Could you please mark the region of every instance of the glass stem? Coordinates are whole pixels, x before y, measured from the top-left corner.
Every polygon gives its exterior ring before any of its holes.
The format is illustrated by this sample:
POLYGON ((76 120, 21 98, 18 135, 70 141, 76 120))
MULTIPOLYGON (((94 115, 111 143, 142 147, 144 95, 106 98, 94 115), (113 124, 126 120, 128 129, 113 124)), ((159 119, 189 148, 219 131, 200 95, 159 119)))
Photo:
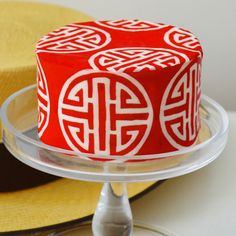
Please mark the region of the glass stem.
POLYGON ((96 236, 128 236, 132 235, 133 223, 132 214, 127 193, 127 188, 126 183, 104 183, 101 193, 100 199, 96 210, 93 218, 92 225, 93 235, 96 236))

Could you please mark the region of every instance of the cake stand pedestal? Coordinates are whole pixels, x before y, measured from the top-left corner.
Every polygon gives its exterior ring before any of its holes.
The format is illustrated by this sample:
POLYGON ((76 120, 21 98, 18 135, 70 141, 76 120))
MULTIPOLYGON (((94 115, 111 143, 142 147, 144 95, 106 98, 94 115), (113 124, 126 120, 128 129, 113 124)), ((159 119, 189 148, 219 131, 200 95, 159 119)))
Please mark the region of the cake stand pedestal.
POLYGON ((103 182, 104 184, 95 214, 92 222, 92 226, 88 223, 80 225, 78 228, 48 234, 51 236, 80 235, 108 236, 153 235, 174 235, 163 229, 146 225, 141 223, 134 224, 127 193, 126 183, 131 182, 139 182, 168 179, 186 174, 197 170, 205 166, 217 158, 224 149, 227 140, 229 120, 226 113, 222 107, 207 96, 202 96, 201 103, 201 129, 197 143, 193 146, 177 151, 149 155, 133 156, 99 156, 79 153, 50 146, 40 142, 37 133, 37 111, 36 86, 30 86, 14 94, 7 99, 2 107, 1 114, 3 126, 3 142, 11 153, 18 159, 29 166, 53 175, 79 180, 90 181, 103 182), (109 159, 109 161, 103 161, 102 159, 109 159))

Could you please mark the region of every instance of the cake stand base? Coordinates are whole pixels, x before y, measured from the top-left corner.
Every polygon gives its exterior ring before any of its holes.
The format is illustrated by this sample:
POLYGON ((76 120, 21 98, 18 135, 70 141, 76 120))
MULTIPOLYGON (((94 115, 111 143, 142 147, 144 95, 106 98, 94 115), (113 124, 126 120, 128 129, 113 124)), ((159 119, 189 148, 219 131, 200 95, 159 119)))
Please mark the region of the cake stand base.
MULTIPOLYGON (((140 222, 134 222, 133 231, 132 236, 177 236, 175 235, 162 227, 150 225, 144 224, 140 222)), ((91 222, 85 222, 76 228, 63 231, 59 232, 52 233, 47 236, 77 236, 81 235, 86 236, 93 236, 92 231, 92 227, 91 222)), ((127 235, 123 235, 121 236, 125 236, 127 235)), ((112 235, 115 236, 117 235, 112 235)))

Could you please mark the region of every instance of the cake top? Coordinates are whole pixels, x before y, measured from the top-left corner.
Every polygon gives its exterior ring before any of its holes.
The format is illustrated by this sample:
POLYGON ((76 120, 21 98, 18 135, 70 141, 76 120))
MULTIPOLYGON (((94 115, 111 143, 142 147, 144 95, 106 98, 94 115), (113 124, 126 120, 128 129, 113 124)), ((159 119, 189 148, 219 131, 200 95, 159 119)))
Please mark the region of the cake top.
POLYGON ((40 39, 36 48, 36 53, 57 54, 62 54, 73 57, 80 61, 87 60, 92 68, 99 70, 118 71, 123 72, 128 70, 134 72, 139 72, 143 70, 156 70, 184 63, 202 55, 202 49, 199 40, 190 32, 184 29, 164 24, 138 20, 109 20, 105 21, 95 21, 79 23, 72 23, 52 32, 40 39))

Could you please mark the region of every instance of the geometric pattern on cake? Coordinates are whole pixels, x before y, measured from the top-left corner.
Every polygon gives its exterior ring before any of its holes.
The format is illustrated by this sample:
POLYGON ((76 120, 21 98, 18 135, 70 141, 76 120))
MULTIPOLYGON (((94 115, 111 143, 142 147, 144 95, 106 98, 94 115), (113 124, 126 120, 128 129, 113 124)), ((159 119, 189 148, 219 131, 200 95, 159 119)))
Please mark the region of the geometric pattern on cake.
POLYGON ((44 71, 41 64, 39 59, 37 55, 36 57, 37 61, 37 69, 38 67, 37 74, 37 88, 38 108, 38 134, 40 138, 43 134, 48 125, 49 121, 50 109, 50 103, 48 89, 47 83, 44 71))
POLYGON ((58 108, 58 116, 62 132, 67 143, 72 150, 81 152, 101 154, 120 155, 132 155, 137 153, 148 137, 153 121, 153 112, 151 103, 147 93, 143 87, 138 81, 126 74, 114 74, 110 72, 96 72, 92 70, 84 70, 75 74, 66 81, 60 93, 58 108))
POLYGON ((163 96, 160 113, 160 121, 162 130, 165 136, 169 142, 172 146, 178 149, 189 146, 193 145, 196 141, 197 136, 200 129, 200 115, 199 110, 201 90, 200 88, 201 66, 200 60, 196 62, 189 62, 181 67, 179 71, 170 82, 163 96))
POLYGON ((47 128, 41 137, 42 141, 50 145, 71 149, 78 152, 100 155, 139 155, 166 152, 191 146, 196 142, 200 127, 199 109, 200 99, 200 75, 202 55, 202 49, 198 40, 193 34, 186 30, 168 25, 139 20, 114 20, 74 23, 66 26, 47 35, 38 43, 36 51, 44 69, 40 68, 40 80, 46 79, 48 84, 41 82, 43 96, 39 99, 43 105, 41 109, 45 114, 41 115, 40 126, 47 128), (50 107, 50 113, 49 123, 44 117, 48 117, 50 107), (50 93, 48 98, 48 88, 50 93))
POLYGON ((117 30, 128 31, 143 31, 158 30, 166 27, 169 26, 161 23, 157 23, 146 21, 134 19, 135 20, 115 20, 99 21, 95 22, 98 24, 105 27, 117 30))
POLYGON ((77 24, 73 23, 75 24, 70 24, 52 32, 45 36, 38 42, 36 52, 42 52, 65 53, 71 53, 84 52, 96 50, 106 45, 110 42, 111 38, 107 32, 96 27, 89 26, 77 24))
POLYGON ((102 70, 126 72, 127 71, 135 72, 139 72, 145 70, 151 70, 151 71, 168 67, 169 66, 174 66, 189 60, 185 54, 178 52, 174 50, 162 48, 154 48, 132 47, 127 48, 117 48, 105 50, 99 52, 93 55, 89 60, 89 62, 93 69, 98 69, 102 70))
POLYGON ((184 49, 190 51, 195 52, 199 52, 197 53, 202 54, 201 46, 199 41, 197 37, 195 36, 190 32, 181 28, 173 27, 165 33, 164 37, 164 41, 168 44, 176 48, 184 49))

